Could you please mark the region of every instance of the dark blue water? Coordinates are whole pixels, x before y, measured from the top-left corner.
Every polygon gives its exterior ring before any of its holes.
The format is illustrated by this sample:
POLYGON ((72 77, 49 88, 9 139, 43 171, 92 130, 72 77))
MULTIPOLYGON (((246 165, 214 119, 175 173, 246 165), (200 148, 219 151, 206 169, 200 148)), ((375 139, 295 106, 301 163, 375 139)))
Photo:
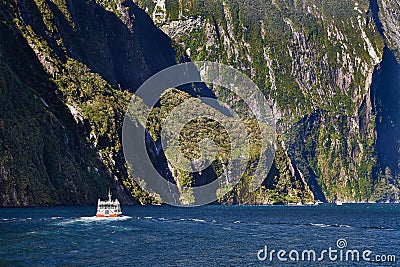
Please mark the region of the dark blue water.
POLYGON ((208 206, 196 208, 178 208, 166 206, 123 207, 124 217, 117 219, 97 219, 91 216, 95 213, 95 207, 36 208, 0 209, 0 266, 237 266, 399 266, 400 258, 400 205, 388 204, 367 204, 349 205, 342 206, 325 205, 314 207, 252 206, 208 206), (347 241, 347 249, 370 250, 376 255, 395 255, 398 262, 382 263, 328 261, 325 257, 322 262, 292 261, 284 263, 274 257, 272 261, 258 261, 257 252, 267 246, 269 250, 311 250, 321 251, 330 247, 337 248, 337 240, 342 238, 347 241))

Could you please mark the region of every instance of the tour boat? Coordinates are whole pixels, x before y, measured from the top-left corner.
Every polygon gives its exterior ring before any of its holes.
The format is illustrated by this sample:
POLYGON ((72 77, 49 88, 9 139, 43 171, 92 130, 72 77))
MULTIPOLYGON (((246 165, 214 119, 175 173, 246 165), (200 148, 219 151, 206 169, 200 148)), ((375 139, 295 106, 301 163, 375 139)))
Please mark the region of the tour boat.
POLYGON ((108 195, 108 200, 104 201, 98 199, 97 211, 96 216, 99 217, 117 217, 121 215, 122 214, 120 206, 118 199, 112 200, 111 198, 111 194, 110 189, 108 195))
POLYGON ((339 200, 337 200, 336 203, 337 206, 342 206, 343 204, 343 202, 339 200))

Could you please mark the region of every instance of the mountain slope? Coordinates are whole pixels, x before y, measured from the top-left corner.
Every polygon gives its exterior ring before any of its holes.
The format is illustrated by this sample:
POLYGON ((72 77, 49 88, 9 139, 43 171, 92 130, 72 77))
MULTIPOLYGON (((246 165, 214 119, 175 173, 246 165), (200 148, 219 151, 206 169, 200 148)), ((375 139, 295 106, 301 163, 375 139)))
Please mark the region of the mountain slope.
MULTIPOLYGON (((399 200, 399 185, 398 152, 386 159, 387 148, 399 140, 396 134, 391 136, 390 143, 383 143, 385 128, 397 133, 397 124, 390 119, 398 108, 396 100, 390 102, 390 96, 396 89, 381 90, 379 71, 385 45, 376 9, 367 1, 341 1, 333 4, 329 1, 261 1, 233 0, 228 1, 188 0, 157 1, 137 0, 137 5, 130 1, 110 0, 85 1, 75 0, 3 0, 1 4, 1 92, 2 101, 0 127, 1 160, 0 165, 0 186, 1 205, 89 204, 104 194, 110 184, 124 203, 150 203, 158 200, 156 195, 149 196, 138 187, 127 167, 122 153, 121 134, 123 117, 132 94, 142 82, 158 71, 179 62, 190 60, 210 60, 232 65, 251 77, 272 103, 279 131, 275 161, 260 190, 249 194, 246 189, 252 177, 251 167, 256 161, 251 162, 245 176, 231 192, 219 201, 226 203, 270 203, 307 202, 316 199, 332 201, 394 201, 399 200)), ((207 172, 190 174, 172 167, 163 154, 154 152, 159 145, 161 124, 169 111, 183 100, 198 96, 216 96, 224 100, 240 103, 237 98, 218 90, 212 92, 204 86, 187 86, 168 92, 153 110, 150 121, 140 121, 140 111, 149 108, 137 97, 137 129, 147 126, 148 148, 159 172, 177 184, 205 183, 222 170, 218 160, 207 172)), ((220 129, 214 124, 199 122, 218 137, 220 129)), ((394 25, 388 20, 381 24, 387 28, 394 25)), ((134 166, 133 175, 140 173, 140 166, 134 166)), ((383 8, 379 14, 393 10, 383 8)))
MULTIPOLYGON (((331 201, 338 199, 349 201, 372 201, 383 198, 374 192, 383 181, 379 178, 389 167, 393 180, 392 185, 398 188, 399 167, 395 164, 388 166, 382 162, 382 147, 387 145, 377 140, 376 111, 370 90, 374 74, 382 59, 385 42, 395 43, 397 37, 395 24, 397 8, 390 8, 397 4, 384 1, 377 1, 384 7, 379 11, 383 23, 377 20, 374 11, 374 1, 340 1, 334 3, 330 1, 247 1, 243 0, 221 1, 158 1, 155 6, 151 1, 139 0, 138 4, 152 16, 162 30, 183 47, 192 60, 214 60, 232 65, 242 70, 256 82, 268 97, 274 101, 279 128, 282 132, 288 148, 288 153, 294 165, 305 177, 315 196, 324 197, 331 201), (380 29, 381 24, 385 26, 387 40, 382 37, 380 29), (386 19, 383 13, 391 15, 386 19)), ((392 162, 398 162, 397 154, 392 156, 392 162)), ((398 193, 390 199, 395 202, 399 197, 398 193)), ((397 109, 394 104, 392 112, 397 109)))
POLYGON ((111 183, 105 169, 97 158, 95 152, 86 144, 75 123, 71 114, 58 95, 56 95, 57 88, 54 83, 49 82, 48 78, 41 65, 21 34, 3 21, 0 25, 0 78, 1 88, 0 149, 1 172, 0 179, 0 206, 39 205, 70 205, 94 203, 98 196, 104 195, 111 183))
MULTIPOLYGON (((50 96, 45 101, 50 102, 57 96, 57 106, 65 108, 62 113, 70 119, 72 114, 75 125, 66 125, 67 130, 76 129, 81 139, 95 155, 96 164, 86 166, 81 162, 73 167, 98 172, 105 169, 109 180, 113 181, 123 199, 125 187, 142 203, 155 201, 138 188, 127 169, 122 155, 121 138, 122 119, 132 91, 149 76, 157 71, 175 63, 175 60, 187 60, 181 49, 157 28, 148 16, 134 4, 127 2, 101 1, 97 3, 90 1, 39 1, 24 0, 20 1, 6 1, 1 15, 8 28, 21 35, 19 42, 27 42, 33 52, 47 73, 40 80, 49 83, 52 87, 41 89, 50 96)), ((310 200, 309 192, 302 192, 306 186, 300 177, 290 175, 293 168, 288 155, 282 152, 280 170, 276 170, 266 182, 269 191, 258 197, 268 202, 275 202, 278 195, 284 202, 289 193, 295 197, 291 201, 299 201, 304 194, 310 200), (292 185, 290 180, 299 181, 292 185)), ((152 155, 160 172, 170 177, 173 172, 162 155, 152 155)), ((192 95, 213 96, 206 87, 194 88, 188 86, 181 88, 192 95)), ((237 202, 245 203, 255 201, 253 195, 238 197, 237 202)), ((25 205, 42 204, 36 195, 29 198, 25 205)), ((19 179, 19 175, 15 175, 7 179, 6 185, 19 179)), ((58 202, 49 197, 49 204, 69 204, 74 202, 58 202)), ((36 187, 48 187, 47 182, 39 180, 36 187)), ((18 193, 30 195, 25 188, 18 188, 18 193)), ((13 200, 3 205, 20 205, 19 201, 13 200)), ((10 195, 10 191, 4 190, 4 199, 10 195)), ((13 145, 14 141, 5 139, 4 143, 13 145)), ((106 179, 98 182, 104 184, 110 184, 106 179)), ((210 179, 200 175, 197 180, 210 179)), ((30 160, 31 156, 25 155, 22 159, 30 160)), ((138 105, 142 108, 146 108, 139 100, 138 105)), ((174 98, 180 99, 178 90, 174 98)), ((21 65, 21 70, 27 69, 26 65, 21 65)), ((97 191, 93 189, 93 195, 99 195, 97 191)), ((210 170, 210 176, 217 170, 210 170)), ((76 152, 84 156, 88 153, 76 152)), ((66 175, 65 170, 61 170, 62 175, 66 175)), ((40 178, 48 176, 40 173, 40 178)), ((15 143, 17 149, 22 145, 15 143)), ((59 123, 65 123, 62 117, 59 123)), ((23 170, 27 165, 21 164, 23 170)), ((156 126, 150 124, 150 129, 156 126)), ((12 163, 5 161, 4 165, 12 163)), ((174 176, 175 182, 180 183, 174 176)), ((42 68, 35 65, 38 70, 42 68)), ((11 61, 19 59, 15 57, 11 61)))

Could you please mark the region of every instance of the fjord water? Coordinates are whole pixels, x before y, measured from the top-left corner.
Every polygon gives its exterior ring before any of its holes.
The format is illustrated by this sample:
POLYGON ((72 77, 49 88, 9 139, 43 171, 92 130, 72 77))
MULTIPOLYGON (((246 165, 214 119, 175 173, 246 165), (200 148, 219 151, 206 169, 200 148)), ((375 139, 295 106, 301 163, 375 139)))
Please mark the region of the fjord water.
POLYGON ((13 209, 0 209, 0 266, 237 266, 399 266, 393 263, 339 262, 280 262, 275 257, 273 262, 258 260, 257 252, 267 246, 271 250, 300 250, 312 249, 319 251, 331 247, 337 249, 337 239, 346 239, 348 249, 369 250, 378 255, 396 255, 397 263, 400 259, 400 204, 346 204, 342 206, 329 205, 313 206, 208 206, 193 208, 180 208, 165 206, 141 206, 123 207, 124 217, 116 219, 96 219, 93 215, 96 207, 19 208, 13 209))

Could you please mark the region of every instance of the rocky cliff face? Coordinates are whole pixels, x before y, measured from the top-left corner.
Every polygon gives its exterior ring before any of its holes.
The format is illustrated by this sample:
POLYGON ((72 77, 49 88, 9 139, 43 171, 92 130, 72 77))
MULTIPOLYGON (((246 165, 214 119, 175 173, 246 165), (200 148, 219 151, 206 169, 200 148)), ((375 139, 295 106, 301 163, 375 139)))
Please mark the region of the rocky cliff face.
POLYGON ((386 37, 388 44, 390 48, 395 54, 399 62, 400 60, 400 28, 399 24, 400 18, 400 1, 397 0, 391 1, 380 0, 376 2, 379 7, 379 17, 382 24, 382 27, 384 31, 384 36, 386 37))
POLYGON ((99 4, 91 1, 24 1, 3 1, 0 15, 2 19, 2 53, 7 59, 4 64, 9 72, 18 72, 7 79, 8 73, 3 71, 5 81, 2 85, 4 101, 2 119, 2 142, 4 146, 2 157, 0 182, 2 186, 0 192, 2 205, 82 204, 95 203, 97 197, 105 195, 108 186, 113 185, 123 203, 134 203, 133 199, 122 185, 123 177, 129 185, 121 149, 120 134, 123 116, 131 95, 128 91, 120 88, 135 88, 153 73, 175 63, 175 53, 166 36, 156 28, 149 17, 134 4, 123 5, 108 2, 99 4), (40 119, 29 119, 30 109, 40 119), (31 75, 32 70, 41 75, 31 75), (18 119, 18 112, 23 120, 18 119), (19 138, 13 139, 13 134, 19 138))
MULTIPOLYGON (((93 202, 109 184, 113 184, 124 203, 133 203, 126 193, 127 188, 135 198, 144 204, 155 200, 154 196, 150 197, 141 190, 133 180, 126 168, 122 153, 121 138, 122 119, 132 91, 153 73, 186 58, 182 50, 155 26, 147 14, 131 2, 111 1, 44 1, 22 0, 22 1, 3 1, 1 14, 3 26, 19 37, 15 40, 4 38, 4 44, 10 46, 24 44, 22 51, 30 54, 25 63, 19 66, 22 73, 34 63, 34 68, 42 71, 41 77, 31 77, 35 82, 33 89, 40 90, 29 102, 40 102, 42 107, 51 109, 56 106, 63 110, 56 116, 66 133, 72 130, 77 136, 77 145, 71 148, 72 153, 55 150, 59 146, 54 142, 45 142, 47 149, 35 145, 30 153, 20 155, 18 161, 9 157, 5 151, 2 163, 2 205, 84 204, 93 202), (61 168, 62 164, 75 152, 77 158, 66 168, 61 168), (44 162, 45 166, 60 166, 48 168, 24 163, 30 161, 44 162), (50 86, 40 87, 40 83, 46 83, 50 86), (57 183, 54 187, 53 179, 57 179, 57 183), (69 178, 74 173, 75 180, 69 178)), ((281 169, 268 180, 271 199, 263 193, 257 199, 266 203, 275 202, 278 195, 284 202, 311 199, 310 193, 300 176, 288 175, 283 170, 295 174, 294 168, 286 153, 282 153, 281 169), (291 200, 286 198, 288 194, 293 196, 291 200)), ((154 154, 153 159, 159 171, 168 177, 175 173, 175 169, 169 169, 164 155, 154 154)), ((2 141, 11 154, 23 148, 21 142, 11 140, 7 135, 15 132, 4 128, 4 136, 2 141)), ((58 130, 54 135, 55 140, 72 143, 72 137, 58 130)), ((236 196, 229 198, 241 203, 254 203, 256 198, 252 196, 236 196)), ((182 88, 192 95, 200 94, 211 96, 206 88, 198 88, 194 92, 191 87, 182 88)), ((16 62, 25 56, 13 55, 6 65, 16 62)), ((4 125, 19 124, 16 118, 12 117, 4 125)), ((47 135, 45 131, 41 131, 32 139, 36 141, 39 137, 47 135)), ((6 118, 13 109, 9 107, 1 117, 6 118)), ((144 104, 138 100, 138 110, 146 108, 144 104)), ((20 127, 27 131, 29 126, 21 123, 20 127)), ((4 48, 1 53, 8 55, 9 51, 4 48)), ((24 78, 22 85, 29 83, 24 78)), ((180 183, 180 179, 175 179, 175 183, 180 183)), ((211 175, 216 170, 209 170, 211 175)))
POLYGON ((98 197, 104 195, 112 184, 107 172, 97 157, 95 152, 86 142, 68 109, 57 93, 57 88, 54 83, 50 82, 42 66, 22 35, 16 30, 14 26, 3 21, 0 25, 0 96, 1 100, 0 115, 0 206, 53 205, 69 204, 73 205, 95 203, 98 197))
POLYGON ((398 13, 395 3, 377 3, 380 1, 371 1, 374 18, 377 23, 379 32, 386 38, 387 46, 384 51, 384 55, 382 61, 376 69, 373 82, 371 89, 375 112, 377 117, 376 121, 377 139, 376 144, 379 163, 381 170, 378 176, 379 182, 375 188, 377 195, 381 196, 381 199, 386 199, 399 201, 399 183, 398 174, 400 158, 399 159, 400 143, 400 135, 398 125, 399 123, 396 114, 400 108, 400 97, 399 93, 400 85, 400 67, 398 49, 398 44, 392 42, 398 40, 400 35, 396 28, 396 24, 392 23, 398 13), (386 16, 382 16, 383 12, 379 10, 385 10, 389 4, 393 7, 386 16), (392 29, 391 34, 388 34, 387 28, 389 24, 392 29))
MULTIPOLYGON (((165 1, 154 19, 162 30, 179 44, 192 60, 213 60, 233 65, 246 73, 262 88, 267 96, 274 101, 276 113, 291 161, 298 171, 303 174, 315 196, 321 198, 325 197, 331 201, 338 199, 348 201, 371 201, 382 198, 376 190, 382 182, 380 178, 386 170, 381 158, 383 153, 377 153, 382 144, 377 141, 375 104, 371 97, 371 86, 374 72, 382 60, 384 41, 379 31, 380 23, 374 15, 374 3, 367 1, 343 1, 337 2, 293 1, 197 1, 165 1)), ((398 2, 378 1, 381 8, 379 12, 387 41, 393 49, 396 45, 398 2)), ((155 6, 147 1, 137 1, 153 17, 155 6)), ((399 167, 391 167, 392 176, 397 177, 399 167)), ((393 187, 398 186, 394 180, 393 187)))
MULTIPOLYGON (((122 152, 121 137, 122 119, 130 98, 139 85, 154 73, 177 62, 188 60, 208 60, 229 64, 241 70, 254 80, 273 104, 272 108, 278 121, 279 137, 274 165, 259 190, 250 194, 246 189, 252 175, 250 170, 232 192, 219 201, 231 203, 282 203, 314 200, 382 201, 399 199, 398 180, 398 152, 385 161, 381 134, 390 123, 391 113, 396 112, 397 106, 389 101, 387 96, 391 91, 371 90, 371 82, 379 80, 376 76, 383 56, 384 39, 379 31, 381 25, 385 30, 386 41, 394 51, 397 38, 395 2, 378 0, 382 24, 377 20, 377 5, 364 1, 266 1, 232 0, 228 1, 192 0, 153 1, 147 0, 130 1, 110 0, 85 1, 71 0, 6 0, 1 3, 2 96, 4 100, 0 121, 0 140, 2 147, 0 166, 0 198, 2 205, 80 204, 91 203, 105 192, 108 185, 112 183, 125 203, 133 203, 130 195, 142 203, 154 202, 157 196, 149 196, 140 189, 127 171, 122 152), (33 121, 21 119, 21 114, 29 114, 29 109, 36 110, 33 121), (32 141, 27 144, 25 135, 32 141)), ((180 88, 188 93, 176 91, 156 108, 150 122, 145 122, 152 145, 157 148, 159 141, 159 125, 166 112, 181 99, 197 95, 215 95, 225 100, 240 103, 236 97, 217 90, 211 93, 207 88, 189 87, 180 88)), ((221 171, 218 163, 205 174, 188 174, 172 168, 163 155, 148 147, 159 171, 178 184, 204 181, 221 171)), ((137 110, 148 108, 137 99, 137 110)), ((391 140, 398 141, 397 134, 391 140)))

